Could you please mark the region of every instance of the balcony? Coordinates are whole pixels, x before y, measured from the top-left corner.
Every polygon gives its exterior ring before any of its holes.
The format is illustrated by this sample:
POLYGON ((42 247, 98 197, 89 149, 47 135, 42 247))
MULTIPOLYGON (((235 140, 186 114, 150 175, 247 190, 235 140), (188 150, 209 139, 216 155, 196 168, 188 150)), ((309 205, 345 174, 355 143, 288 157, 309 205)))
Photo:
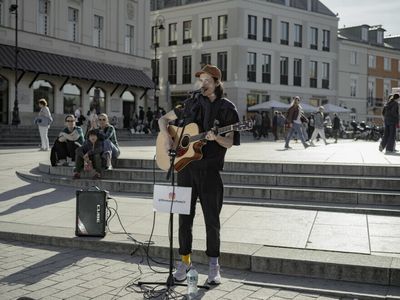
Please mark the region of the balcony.
POLYGON ((186 38, 188 39, 183 39, 183 44, 188 44, 192 43, 192 39, 190 38, 186 38))
POLYGON ((317 88, 317 78, 310 78, 310 87, 313 88, 317 88))
POLYGON ((264 42, 271 42, 272 41, 271 37, 264 36, 263 39, 264 42))
POLYGON ((212 37, 211 39, 211 36, 203 36, 202 39, 203 42, 207 41, 211 41, 212 37))
POLYGON ((175 40, 171 41, 173 40, 169 41, 168 45, 169 43, 169 46, 172 46, 177 45, 177 41, 175 40))
POLYGON ((247 81, 252 82, 256 82, 256 72, 254 71, 255 72, 251 71, 248 71, 247 74, 247 81))
POLYGON ((280 42, 282 45, 289 45, 289 41, 287 40, 285 40, 281 39, 280 42))
POLYGON ((310 44, 310 49, 317 50, 318 50, 318 46, 315 44, 310 44))
POLYGON ((222 33, 224 34, 218 34, 218 40, 228 39, 227 38, 227 33, 222 33))
POLYGON ((294 44, 295 47, 302 47, 302 42, 295 41, 294 44))
POLYGON ((330 48, 325 46, 323 46, 322 49, 323 51, 328 52, 330 51, 330 48))
POLYGON ((254 34, 250 34, 249 32, 248 37, 248 39, 255 40, 257 40, 257 36, 254 34))
POLYGON ((294 76, 293 79, 293 85, 296 86, 301 86, 301 76, 294 76))
POLYGON ((191 82, 191 74, 183 74, 182 79, 182 84, 190 84, 191 82))
POLYGON ((288 76, 286 75, 280 75, 280 84, 283 85, 288 85, 288 76))
POLYGON ((176 84, 177 80, 177 78, 176 74, 169 74, 168 76, 168 80, 170 84, 176 84))
POLYGON ((269 73, 262 73, 262 82, 265 83, 271 83, 271 74, 269 73))
POLYGON ((329 80, 327 79, 322 79, 322 88, 325 89, 329 89, 329 80))

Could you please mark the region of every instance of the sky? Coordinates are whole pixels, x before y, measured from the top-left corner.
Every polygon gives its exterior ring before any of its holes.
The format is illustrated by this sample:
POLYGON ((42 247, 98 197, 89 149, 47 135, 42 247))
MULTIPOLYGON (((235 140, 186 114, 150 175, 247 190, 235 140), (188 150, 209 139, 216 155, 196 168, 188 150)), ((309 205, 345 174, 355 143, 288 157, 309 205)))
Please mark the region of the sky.
POLYGON ((391 35, 393 36, 400 35, 400 0, 324 0, 319 0, 323 3, 333 12, 339 14, 339 28, 348 27, 365 24, 370 25, 381 25, 386 30, 385 37, 391 35))

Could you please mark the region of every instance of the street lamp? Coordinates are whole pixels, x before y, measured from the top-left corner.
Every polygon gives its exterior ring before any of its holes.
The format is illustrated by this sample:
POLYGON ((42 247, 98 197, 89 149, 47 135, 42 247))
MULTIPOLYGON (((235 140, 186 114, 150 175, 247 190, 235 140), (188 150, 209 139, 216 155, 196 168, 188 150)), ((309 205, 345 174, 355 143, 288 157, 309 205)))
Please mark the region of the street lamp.
POLYGON ((18 103, 18 0, 15 0, 15 4, 10 5, 9 10, 10 14, 15 14, 15 64, 14 68, 15 76, 15 93, 14 106, 12 116, 12 125, 16 125, 17 126, 19 125, 21 121, 20 122, 18 103))
POLYGON ((154 52, 155 56, 154 57, 153 71, 154 93, 154 102, 155 110, 158 110, 159 106, 159 97, 157 93, 157 92, 159 88, 158 86, 159 82, 159 63, 157 66, 157 50, 160 46, 160 40, 158 39, 159 33, 165 29, 164 24, 165 20, 164 16, 160 15, 158 15, 155 21, 155 31, 153 32, 154 36, 153 44, 154 52))

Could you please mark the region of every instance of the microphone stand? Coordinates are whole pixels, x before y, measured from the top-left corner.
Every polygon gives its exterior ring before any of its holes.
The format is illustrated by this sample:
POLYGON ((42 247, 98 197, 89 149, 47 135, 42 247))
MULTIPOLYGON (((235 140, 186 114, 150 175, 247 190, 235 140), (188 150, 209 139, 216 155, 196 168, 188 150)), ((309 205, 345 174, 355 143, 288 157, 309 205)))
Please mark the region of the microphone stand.
MULTIPOLYGON (((139 286, 144 285, 164 285, 167 287, 160 291, 155 293, 157 294, 153 297, 157 298, 164 294, 164 298, 163 296, 162 299, 171 299, 176 298, 175 291, 171 288, 174 286, 187 286, 187 283, 181 283, 177 282, 173 276, 173 270, 174 266, 173 259, 173 214, 172 210, 174 199, 174 195, 171 201, 170 215, 169 220, 169 235, 170 239, 169 250, 169 274, 166 282, 146 282, 140 281, 136 284, 139 286)), ((170 177, 171 179, 170 184, 173 190, 173 196, 175 193, 175 174, 174 170, 175 160, 178 153, 183 136, 186 125, 186 123, 183 124, 182 130, 175 148, 168 151, 170 158, 170 166, 166 177, 167 181, 170 177)), ((200 288, 209 289, 209 286, 203 285, 199 285, 196 287, 200 288)))

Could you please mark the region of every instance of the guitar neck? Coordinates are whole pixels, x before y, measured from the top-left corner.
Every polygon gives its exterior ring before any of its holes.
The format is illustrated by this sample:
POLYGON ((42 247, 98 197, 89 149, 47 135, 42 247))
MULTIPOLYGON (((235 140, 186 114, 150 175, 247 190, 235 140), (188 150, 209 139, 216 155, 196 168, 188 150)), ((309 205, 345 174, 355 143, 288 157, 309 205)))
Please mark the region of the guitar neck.
MULTIPOLYGON (((234 130, 234 126, 232 125, 228 125, 230 126, 220 127, 222 128, 217 128, 216 133, 218 135, 229 132, 234 130)), ((195 142, 200 140, 205 139, 207 132, 203 132, 201 133, 190 137, 190 143, 195 142)))

